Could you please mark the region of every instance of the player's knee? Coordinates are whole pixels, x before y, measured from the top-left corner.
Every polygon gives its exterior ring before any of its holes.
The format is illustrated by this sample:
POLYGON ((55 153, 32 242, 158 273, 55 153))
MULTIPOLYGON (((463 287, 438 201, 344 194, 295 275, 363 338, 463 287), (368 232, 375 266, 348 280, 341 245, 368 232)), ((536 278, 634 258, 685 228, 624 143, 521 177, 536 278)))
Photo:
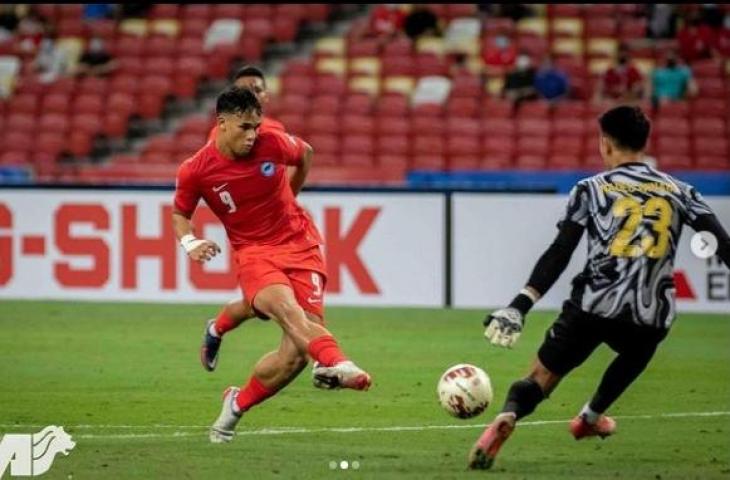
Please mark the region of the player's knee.
POLYGON ((530 372, 527 378, 535 382, 543 391, 545 398, 547 398, 555 388, 561 379, 560 375, 554 373, 548 369, 539 361, 537 361, 530 372))

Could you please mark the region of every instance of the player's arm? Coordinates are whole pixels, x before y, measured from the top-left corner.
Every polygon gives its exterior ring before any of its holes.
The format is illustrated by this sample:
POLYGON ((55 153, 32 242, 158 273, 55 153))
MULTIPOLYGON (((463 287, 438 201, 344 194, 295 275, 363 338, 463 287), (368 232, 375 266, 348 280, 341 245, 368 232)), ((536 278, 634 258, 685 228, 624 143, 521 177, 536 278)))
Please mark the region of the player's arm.
POLYGON ((485 338, 493 344, 498 346, 511 347, 520 336, 526 315, 532 307, 554 284, 568 265, 571 257, 581 238, 588 221, 589 213, 588 202, 589 196, 587 188, 584 184, 580 183, 571 190, 566 211, 558 224, 558 234, 554 240, 541 256, 534 267, 526 285, 507 307, 496 311, 488 315, 483 322, 486 327, 484 334, 485 338))
POLYGON ((209 260, 217 254, 221 252, 221 248, 214 242, 206 239, 200 239, 195 236, 192 221, 182 211, 174 210, 172 216, 173 226, 177 239, 190 258, 201 263, 209 260))
POLYGON ((301 190, 304 185, 312 164, 314 151, 310 145, 305 142, 301 142, 304 144, 301 159, 299 163, 293 167, 289 167, 292 169, 290 177, 290 186, 294 194, 297 195, 301 190))
POLYGON ((183 162, 178 171, 172 217, 173 228, 179 242, 190 258, 201 263, 208 260, 221 251, 220 247, 214 242, 202 239, 198 239, 195 235, 191 218, 200 198, 200 192, 189 162, 183 162))
POLYGON ((696 217, 696 218, 691 225, 694 230, 698 232, 702 231, 706 231, 714 235, 718 242, 717 250, 716 254, 724 263, 730 269, 730 236, 714 214, 704 214, 696 217))
POLYGON ((570 221, 563 221, 560 225, 558 234, 554 240, 541 256, 534 267, 526 285, 507 307, 496 311, 488 315, 484 322, 486 327, 485 336, 492 344, 508 347, 513 345, 520 336, 526 315, 536 302, 547 293, 563 272, 569 263, 572 255, 582 236, 584 229, 583 225, 570 221))

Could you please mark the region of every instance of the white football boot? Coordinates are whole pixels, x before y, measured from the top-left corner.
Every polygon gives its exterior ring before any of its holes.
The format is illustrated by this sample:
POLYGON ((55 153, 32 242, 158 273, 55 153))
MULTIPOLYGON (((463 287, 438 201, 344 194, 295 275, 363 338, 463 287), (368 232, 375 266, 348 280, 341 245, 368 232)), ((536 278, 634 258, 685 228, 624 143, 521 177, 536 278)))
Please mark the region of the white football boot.
POLYGON ((234 435, 234 431, 237 424, 241 418, 241 414, 235 412, 235 406, 236 398, 241 388, 231 386, 227 388, 224 393, 222 410, 219 416, 210 428, 209 434, 209 438, 212 443, 227 443, 231 441, 234 435))
POLYGON ((321 388, 328 389, 347 388, 357 390, 368 390, 371 385, 371 378, 369 374, 360 368, 351 361, 343 361, 331 367, 326 367, 316 364, 313 370, 313 382, 316 387, 321 388))

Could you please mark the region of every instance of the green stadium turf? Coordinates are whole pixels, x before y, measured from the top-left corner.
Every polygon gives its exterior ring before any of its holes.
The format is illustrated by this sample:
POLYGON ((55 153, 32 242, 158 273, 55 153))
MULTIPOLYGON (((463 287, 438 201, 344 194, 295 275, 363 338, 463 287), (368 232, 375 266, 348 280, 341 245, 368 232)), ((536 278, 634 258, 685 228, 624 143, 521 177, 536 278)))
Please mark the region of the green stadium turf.
POLYGON ((255 360, 277 344, 281 332, 272 322, 250 321, 226 337, 217 372, 207 373, 199 365, 198 352, 204 320, 216 312, 217 306, 3 301, 0 305, 0 433, 31 433, 51 424, 64 426, 78 444, 67 457, 59 456, 44 478, 72 479, 101 478, 117 479, 186 478, 254 479, 391 478, 565 478, 730 479, 730 319, 725 315, 682 315, 647 370, 610 411, 618 419, 618 432, 612 439, 576 441, 568 434, 567 422, 590 396, 612 354, 604 347, 563 382, 506 444, 491 473, 466 471, 466 452, 501 405, 509 384, 526 372, 553 312, 532 313, 519 344, 511 351, 492 347, 482 338, 481 310, 329 308, 329 325, 349 355, 374 376, 374 387, 368 392, 315 390, 310 383, 309 369, 284 391, 245 415, 232 444, 210 445, 206 428, 218 414, 224 387, 244 383, 255 360), (461 361, 480 365, 492 377, 496 401, 481 417, 465 421, 449 417, 438 404, 435 391, 438 378, 446 368, 461 361), (331 470, 331 463, 358 461, 358 470, 331 470))

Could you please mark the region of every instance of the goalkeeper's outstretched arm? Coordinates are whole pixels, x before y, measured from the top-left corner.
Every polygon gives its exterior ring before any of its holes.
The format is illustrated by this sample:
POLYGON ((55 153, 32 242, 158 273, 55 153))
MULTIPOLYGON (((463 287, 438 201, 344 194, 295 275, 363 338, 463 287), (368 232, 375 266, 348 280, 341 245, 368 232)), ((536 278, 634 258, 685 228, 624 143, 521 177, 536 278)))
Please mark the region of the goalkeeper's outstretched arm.
POLYGON ((498 310, 488 315, 484 322, 486 329, 484 334, 488 341, 496 345, 510 347, 516 342, 521 333, 525 316, 536 302, 549 290, 568 265, 569 261, 583 234, 584 226, 568 220, 561 222, 557 237, 542 255, 535 266, 526 285, 512 301, 508 307, 498 310))

